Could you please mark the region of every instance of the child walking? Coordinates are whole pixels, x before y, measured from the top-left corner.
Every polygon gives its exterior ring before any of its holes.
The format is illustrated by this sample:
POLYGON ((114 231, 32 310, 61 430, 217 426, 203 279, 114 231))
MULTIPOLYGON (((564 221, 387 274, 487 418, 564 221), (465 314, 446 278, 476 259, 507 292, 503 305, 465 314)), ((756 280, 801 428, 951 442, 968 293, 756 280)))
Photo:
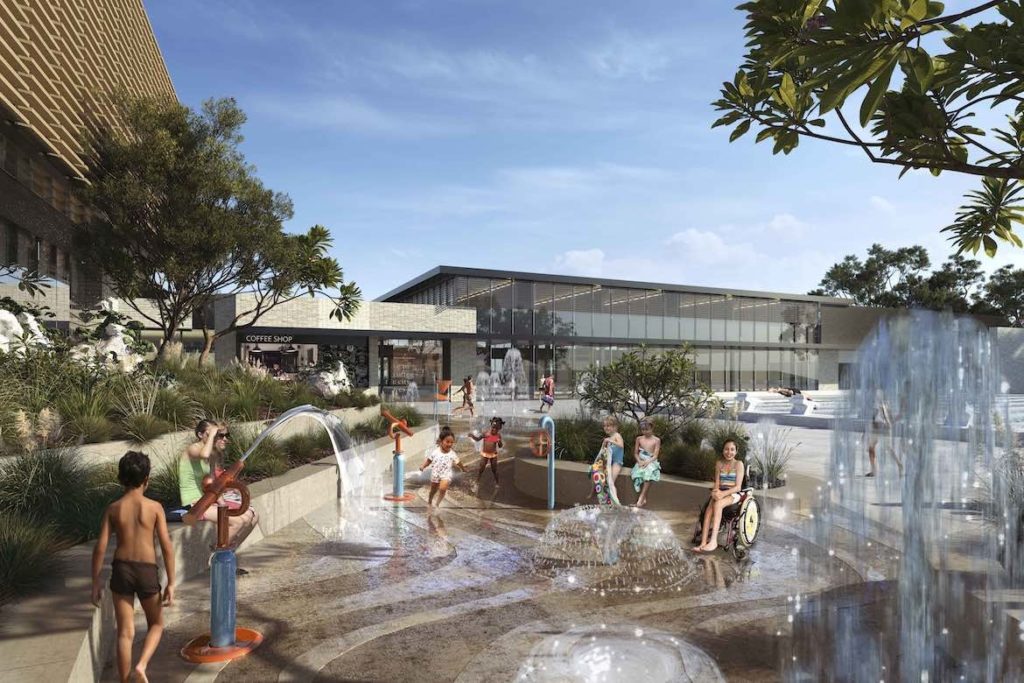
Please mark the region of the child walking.
POLYGON ((634 446, 634 455, 636 463, 631 471, 631 476, 635 490, 639 495, 636 506, 643 507, 647 504, 647 494, 651 483, 660 480, 661 469, 659 459, 661 444, 661 439, 653 434, 653 425, 651 421, 645 418, 640 423, 641 435, 636 438, 634 446))
POLYGON ((158 536, 167 574, 167 586, 163 592, 163 604, 169 605, 173 603, 175 576, 174 555, 162 506, 155 501, 145 498, 143 494, 148 485, 151 465, 147 454, 129 450, 119 461, 118 478, 125 489, 124 495, 108 507, 103 516, 99 538, 94 549, 92 560, 92 603, 99 607, 102 593, 100 575, 111 532, 117 536, 110 583, 117 628, 117 664, 120 681, 147 681, 146 669, 159 643, 163 630, 161 590, 155 552, 154 535, 158 536), (131 666, 134 635, 134 602, 136 594, 145 613, 148 630, 139 659, 133 670, 131 666))
POLYGON ((465 473, 466 469, 453 449, 455 442, 455 436, 450 427, 446 425, 440 429, 437 447, 429 452, 424 463, 421 467, 420 472, 431 466, 431 487, 428 499, 428 509, 434 509, 434 497, 439 493, 437 507, 443 502, 451 480, 453 467, 457 467, 465 473))
POLYGON ((485 435, 479 435, 473 432, 468 435, 476 442, 483 441, 481 451, 481 458, 477 480, 477 486, 489 462, 493 474, 496 487, 499 483, 499 479, 497 466, 498 450, 504 447, 501 435, 501 430, 504 424, 503 418, 493 417, 490 422, 490 429, 485 435))

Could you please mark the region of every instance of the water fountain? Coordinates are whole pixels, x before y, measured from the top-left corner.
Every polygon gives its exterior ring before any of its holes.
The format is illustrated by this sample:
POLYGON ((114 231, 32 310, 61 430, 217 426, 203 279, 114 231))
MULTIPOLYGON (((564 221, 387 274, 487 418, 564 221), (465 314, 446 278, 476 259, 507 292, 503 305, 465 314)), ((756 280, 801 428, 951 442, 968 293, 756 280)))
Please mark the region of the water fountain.
POLYGON ((793 661, 785 667, 790 680, 816 680, 838 676, 851 681, 1007 680, 1021 675, 1019 654, 1011 652, 1006 612, 1009 589, 1020 585, 1004 567, 1022 567, 1018 528, 1021 506, 998 475, 1008 456, 997 431, 998 366, 988 331, 970 319, 921 312, 884 321, 861 348, 851 400, 833 435, 830 476, 816 520, 816 540, 831 553, 841 548, 863 576, 870 573, 869 561, 883 538, 899 556, 898 577, 890 583, 873 584, 814 600, 795 620, 793 661), (876 439, 879 467, 875 478, 864 477, 867 446, 876 439))
POLYGON ((694 556, 683 549, 668 523, 655 513, 637 507, 601 506, 578 506, 557 514, 548 524, 537 546, 533 562, 534 571, 553 580, 558 588, 587 590, 603 594, 611 592, 639 593, 674 589, 697 577, 694 556))
POLYGON ((202 519, 204 513, 225 491, 232 490, 240 495, 242 503, 237 511, 230 511, 227 506, 218 506, 217 543, 211 559, 211 603, 210 632, 193 639, 182 649, 181 654, 188 661, 199 663, 227 661, 246 655, 261 644, 263 636, 254 630, 236 627, 236 562, 234 549, 228 545, 228 516, 245 513, 249 506, 249 491, 239 477, 247 459, 265 439, 291 420, 302 417, 314 419, 326 429, 338 464, 339 480, 338 498, 341 505, 358 510, 363 507, 363 498, 366 490, 378 484, 382 468, 374 464, 371 468, 354 448, 341 420, 337 416, 308 404, 286 411, 260 433, 242 456, 219 476, 204 481, 204 494, 186 514, 183 521, 191 525, 202 519))

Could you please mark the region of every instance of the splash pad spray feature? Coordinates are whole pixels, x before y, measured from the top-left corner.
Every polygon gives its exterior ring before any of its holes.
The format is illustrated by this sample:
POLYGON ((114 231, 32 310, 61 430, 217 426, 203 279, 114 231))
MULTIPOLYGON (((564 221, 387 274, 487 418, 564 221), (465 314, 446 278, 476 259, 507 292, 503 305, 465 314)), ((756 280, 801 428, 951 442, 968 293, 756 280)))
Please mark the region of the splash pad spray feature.
POLYGON ((395 442, 395 448, 393 452, 393 494, 383 496, 385 501, 396 503, 403 503, 412 501, 415 497, 413 493, 406 493, 404 489, 404 457, 401 445, 401 433, 411 437, 413 433, 409 428, 406 421, 396 418, 382 407, 380 414, 389 421, 388 434, 395 442))
POLYGON ((182 519, 189 527, 202 520, 203 515, 210 506, 217 505, 217 544, 211 559, 211 602, 210 633, 201 635, 188 642, 180 652, 185 660, 196 663, 205 663, 229 661, 246 655, 262 644, 263 636, 256 630, 237 626, 236 580, 237 562, 234 548, 229 546, 228 529, 228 517, 244 514, 249 509, 250 495, 245 484, 238 479, 247 459, 272 432, 285 423, 297 417, 308 417, 316 420, 327 430, 339 468, 339 497, 349 497, 360 488, 355 482, 361 481, 366 467, 356 459, 350 439, 341 422, 336 416, 313 406, 305 405, 288 410, 267 427, 240 458, 216 478, 206 477, 203 483, 204 494, 182 519), (234 512, 217 501, 226 490, 234 490, 241 496, 241 505, 234 512))

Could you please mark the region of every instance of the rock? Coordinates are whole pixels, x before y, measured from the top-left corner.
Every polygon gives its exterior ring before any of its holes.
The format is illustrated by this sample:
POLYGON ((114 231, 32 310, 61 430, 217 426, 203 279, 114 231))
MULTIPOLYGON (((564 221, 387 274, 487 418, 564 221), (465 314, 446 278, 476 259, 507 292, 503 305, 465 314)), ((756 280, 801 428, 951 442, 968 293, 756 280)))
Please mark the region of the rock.
POLYGON ((335 371, 325 371, 315 374, 310 377, 310 383, 314 390, 321 394, 324 398, 333 398, 340 393, 348 392, 351 388, 351 384, 345 367, 343 362, 338 361, 335 371))
POLYGON ((30 345, 48 348, 52 346, 52 342, 50 340, 41 329, 37 320, 30 313, 24 312, 17 316, 17 319, 21 324, 27 334, 27 337, 30 341, 30 345))
POLYGON ((4 352, 8 352, 21 346, 21 340, 25 331, 15 315, 5 310, 0 310, 0 351, 4 352))

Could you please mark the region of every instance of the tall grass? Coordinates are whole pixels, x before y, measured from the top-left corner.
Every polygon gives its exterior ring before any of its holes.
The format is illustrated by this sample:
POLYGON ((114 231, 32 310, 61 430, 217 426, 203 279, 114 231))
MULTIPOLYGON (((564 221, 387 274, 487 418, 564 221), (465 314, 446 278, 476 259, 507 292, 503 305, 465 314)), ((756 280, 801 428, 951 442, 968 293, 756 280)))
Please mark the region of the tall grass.
MULTIPOLYGON (((288 457, 279 440, 270 436, 261 442, 259 446, 246 460, 242 475, 247 481, 253 481, 282 474, 288 469, 288 457)), ((254 442, 260 431, 249 428, 240 428, 232 431, 232 439, 225 454, 225 465, 229 465, 241 458, 254 442)))
POLYGON ((114 432, 114 425, 109 418, 113 408, 110 393, 104 385, 98 384, 73 386, 61 396, 57 403, 59 412, 64 417, 64 433, 82 443, 96 443, 110 440, 114 432))
POLYGON ((742 423, 731 421, 714 423, 707 436, 713 451, 717 454, 721 454, 726 440, 732 440, 736 443, 738 459, 745 461, 749 446, 749 434, 746 428, 742 423))
POLYGON ((149 485, 146 491, 146 496, 158 501, 166 507, 177 507, 181 505, 179 482, 179 460, 175 458, 163 463, 151 472, 149 485))
POLYGON ((772 488, 784 485, 788 468, 788 464, 794 450, 799 443, 791 444, 789 439, 793 429, 778 427, 771 422, 759 424, 751 441, 751 446, 747 461, 748 471, 751 485, 759 488, 763 487, 772 488))
POLYGON ((16 596, 25 594, 44 584, 58 570, 60 562, 57 550, 61 545, 61 540, 51 526, 7 512, 0 512, 0 605, 16 596))

